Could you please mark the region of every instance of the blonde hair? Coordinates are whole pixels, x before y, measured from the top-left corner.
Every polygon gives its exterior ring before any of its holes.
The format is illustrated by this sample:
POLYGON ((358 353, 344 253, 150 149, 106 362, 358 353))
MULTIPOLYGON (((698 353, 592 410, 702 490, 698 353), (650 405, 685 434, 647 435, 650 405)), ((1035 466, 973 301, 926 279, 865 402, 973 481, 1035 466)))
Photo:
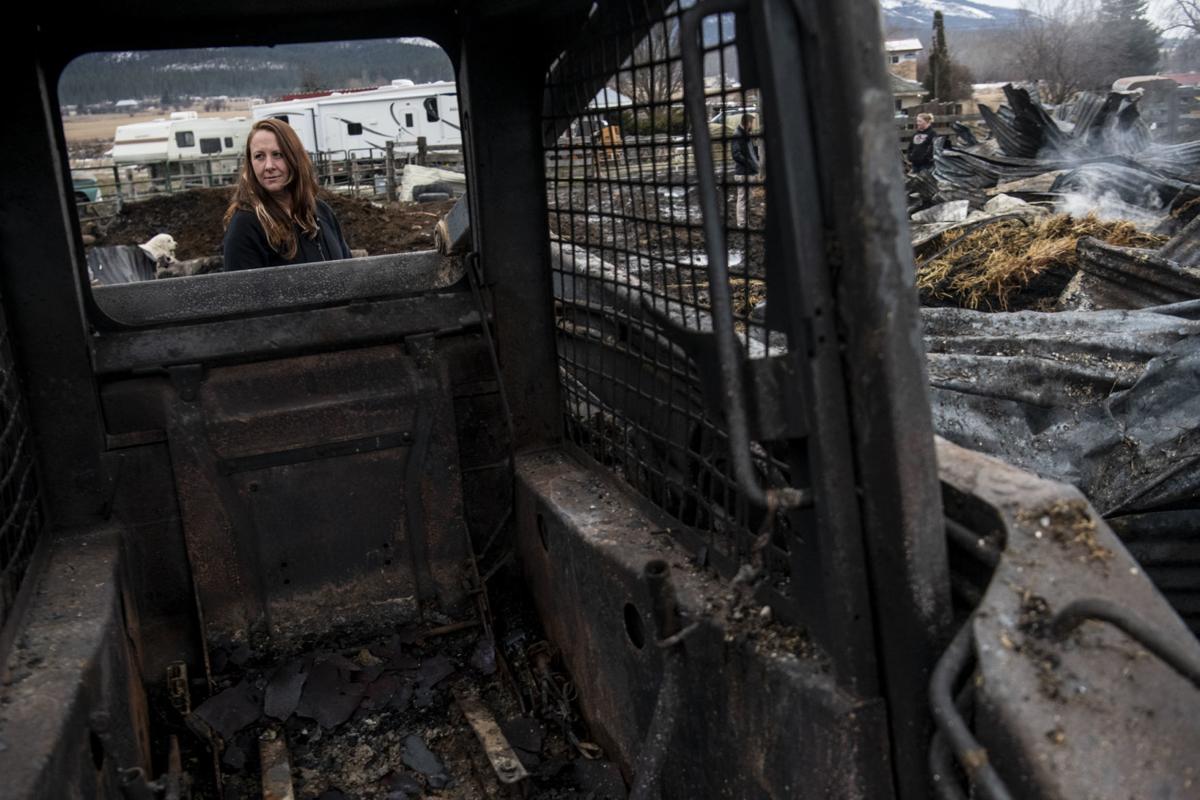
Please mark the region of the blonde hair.
POLYGON ((316 217, 316 202, 317 186, 310 160, 298 136, 288 123, 280 119, 268 118, 255 122, 247 136, 242 167, 232 199, 223 216, 223 224, 226 229, 237 210, 246 210, 254 213, 266 234, 269 245, 285 259, 293 259, 299 247, 292 223, 294 221, 309 238, 315 238, 318 232, 316 217), (275 135, 280 151, 289 167, 289 181, 286 188, 290 195, 291 203, 290 215, 259 182, 254 173, 250 149, 253 136, 260 131, 267 131, 275 135))
POLYGON ((917 115, 917 120, 922 120, 930 124, 934 123, 934 115, 930 113, 926 112, 922 112, 917 115))

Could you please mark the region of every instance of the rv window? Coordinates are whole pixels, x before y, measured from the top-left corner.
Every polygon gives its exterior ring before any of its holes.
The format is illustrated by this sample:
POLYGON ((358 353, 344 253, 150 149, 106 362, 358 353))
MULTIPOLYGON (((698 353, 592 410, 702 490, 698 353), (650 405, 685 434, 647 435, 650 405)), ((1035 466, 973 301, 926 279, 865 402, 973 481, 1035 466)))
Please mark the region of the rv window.
POLYGON ((426 113, 427 121, 432 122, 437 122, 439 118, 437 99, 436 97, 429 97, 423 103, 426 113))
MULTIPOLYGON (((96 175, 96 196, 76 209, 83 281, 92 280, 99 310, 129 325, 174 322, 298 306, 318 307, 369 289, 372 298, 401 289, 410 262, 422 274, 448 274, 424 256, 409 260, 408 251, 433 250, 435 226, 465 188, 452 61, 439 48, 405 39, 82 55, 59 74, 58 98, 80 110, 61 119, 69 162, 63 174, 96 175), (347 266, 370 278, 337 290, 340 268, 298 267, 323 278, 298 294, 279 272, 210 276, 201 273, 224 271, 224 218, 232 188, 244 171, 239 151, 257 120, 277 119, 289 124, 310 156, 320 199, 329 204, 354 255, 379 257, 347 266), (389 162, 388 142, 412 145, 412 131, 424 102, 437 94, 451 100, 441 111, 449 125, 427 136, 426 173, 415 181, 396 161, 389 162), (87 264, 100 263, 100 256, 145 255, 140 249, 153 235, 168 234, 174 240, 174 254, 163 250, 160 263, 146 262, 134 276, 112 269, 95 269, 87 278, 87 264), (132 117, 113 110, 118 99, 141 95, 152 75, 156 83, 155 95, 166 99, 132 117), (132 277, 152 284, 133 288, 108 285, 132 277), (229 64, 264 65, 262 69, 230 70, 229 64), (194 97, 195 86, 204 85, 212 97, 194 97)), ((392 146, 391 159, 410 159, 408 150, 392 146)), ((75 196, 65 179, 62 190, 66 199, 75 196)))

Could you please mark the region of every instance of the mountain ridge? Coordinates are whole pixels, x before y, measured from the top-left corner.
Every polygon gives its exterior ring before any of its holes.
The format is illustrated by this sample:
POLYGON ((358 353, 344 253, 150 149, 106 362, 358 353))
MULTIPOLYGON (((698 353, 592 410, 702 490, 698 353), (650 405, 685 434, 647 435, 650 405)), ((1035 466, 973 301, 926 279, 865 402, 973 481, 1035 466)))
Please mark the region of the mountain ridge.
POLYGON ((997 29, 1015 26, 1021 17, 1020 0, 881 0, 881 8, 885 30, 892 29, 914 30, 922 28, 926 31, 930 29, 935 11, 942 11, 947 29, 954 30, 997 29))

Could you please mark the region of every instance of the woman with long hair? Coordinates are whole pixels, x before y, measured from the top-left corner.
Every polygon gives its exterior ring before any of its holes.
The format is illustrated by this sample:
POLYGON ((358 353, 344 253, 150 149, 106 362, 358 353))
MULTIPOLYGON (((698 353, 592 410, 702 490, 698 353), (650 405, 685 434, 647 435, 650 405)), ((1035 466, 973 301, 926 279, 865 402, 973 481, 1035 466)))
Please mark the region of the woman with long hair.
POLYGON ((269 118, 255 122, 247 139, 243 165, 233 197, 224 215, 225 235, 223 245, 225 271, 350 258, 350 253, 335 215, 327 203, 317 198, 317 186, 310 160, 294 130, 285 121, 269 118))

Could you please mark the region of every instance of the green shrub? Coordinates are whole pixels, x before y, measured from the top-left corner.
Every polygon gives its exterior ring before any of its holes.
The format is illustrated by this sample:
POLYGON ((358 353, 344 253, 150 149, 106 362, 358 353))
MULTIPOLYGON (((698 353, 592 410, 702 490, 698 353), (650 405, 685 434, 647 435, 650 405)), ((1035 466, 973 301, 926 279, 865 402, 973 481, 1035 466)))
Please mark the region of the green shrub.
POLYGON ((683 134, 687 131, 686 113, 680 105, 670 107, 661 107, 630 109, 621 113, 621 122, 622 132, 626 135, 645 136, 659 134, 683 134))

